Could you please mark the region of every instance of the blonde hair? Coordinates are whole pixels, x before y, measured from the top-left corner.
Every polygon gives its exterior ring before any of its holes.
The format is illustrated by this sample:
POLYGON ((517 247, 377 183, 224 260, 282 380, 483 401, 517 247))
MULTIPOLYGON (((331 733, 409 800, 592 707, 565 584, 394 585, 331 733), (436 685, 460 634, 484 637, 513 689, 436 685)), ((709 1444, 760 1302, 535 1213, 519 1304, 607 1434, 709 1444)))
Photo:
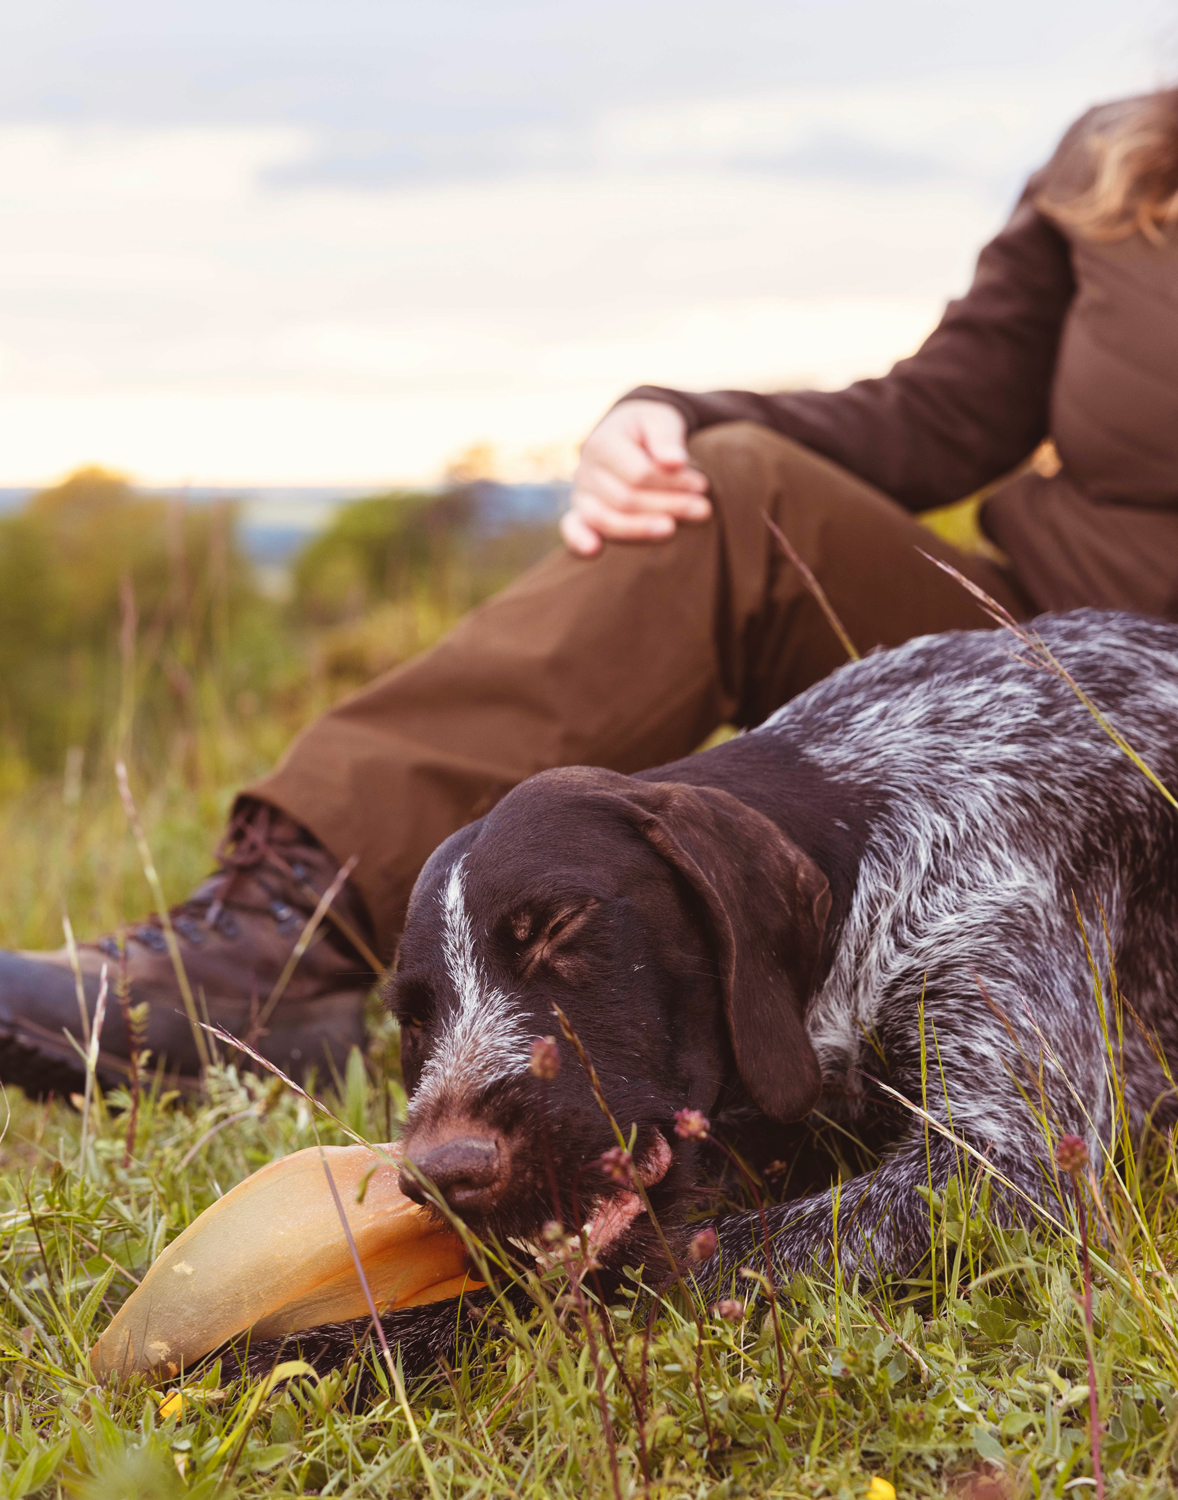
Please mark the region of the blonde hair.
POLYGON ((1178 219, 1178 88, 1173 88, 1144 99, 1137 108, 1128 111, 1106 132, 1093 133, 1088 142, 1096 170, 1088 188, 1066 202, 1042 198, 1038 206, 1057 221, 1096 241, 1124 240, 1139 232, 1154 244, 1162 243, 1166 227, 1178 219))

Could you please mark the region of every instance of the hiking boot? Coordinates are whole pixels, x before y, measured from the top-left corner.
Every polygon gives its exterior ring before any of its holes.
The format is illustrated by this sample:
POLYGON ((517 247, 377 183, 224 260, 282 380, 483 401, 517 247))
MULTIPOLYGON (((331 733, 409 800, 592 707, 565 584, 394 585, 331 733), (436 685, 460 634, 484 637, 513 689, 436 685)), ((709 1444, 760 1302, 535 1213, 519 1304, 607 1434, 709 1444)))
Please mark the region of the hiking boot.
POLYGON ((315 1067, 321 1080, 343 1069, 351 1046, 363 1044, 363 1008, 380 966, 369 944, 364 907, 333 859, 302 827, 266 804, 248 801, 235 816, 217 852, 220 867, 169 913, 168 925, 155 916, 76 947, 87 1022, 83 1023, 78 977, 67 949, 50 952, 0 952, 0 1080, 21 1085, 28 1094, 76 1091, 84 1081, 83 1049, 92 1029, 105 964, 108 982, 97 1073, 105 1085, 128 1081, 143 1064, 195 1086, 209 1056, 248 1061, 195 1024, 198 1020, 217 1026, 296 1077, 315 1067), (316 925, 314 915, 335 882, 337 890, 316 925), (178 978, 175 955, 183 967, 188 995, 178 978))

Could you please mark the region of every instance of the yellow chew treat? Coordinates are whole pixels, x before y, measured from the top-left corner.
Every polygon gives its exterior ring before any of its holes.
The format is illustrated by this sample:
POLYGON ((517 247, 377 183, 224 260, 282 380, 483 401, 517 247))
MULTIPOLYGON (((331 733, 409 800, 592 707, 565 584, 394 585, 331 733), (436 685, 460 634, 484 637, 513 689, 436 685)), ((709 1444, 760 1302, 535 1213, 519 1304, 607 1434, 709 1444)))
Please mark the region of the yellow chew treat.
MULTIPOLYGON (((142 1372, 170 1378, 231 1337, 248 1330, 259 1340, 365 1315, 368 1310, 323 1165, 326 1156, 378 1311, 440 1300, 483 1285, 467 1277, 465 1250, 458 1236, 400 1193, 397 1164, 365 1146, 309 1148, 268 1164, 214 1203, 160 1255, 90 1353, 91 1369, 100 1380, 142 1372), (362 1204, 356 1196, 367 1178, 362 1204)), ((386 1146, 377 1149, 395 1158, 396 1148, 386 1146)))

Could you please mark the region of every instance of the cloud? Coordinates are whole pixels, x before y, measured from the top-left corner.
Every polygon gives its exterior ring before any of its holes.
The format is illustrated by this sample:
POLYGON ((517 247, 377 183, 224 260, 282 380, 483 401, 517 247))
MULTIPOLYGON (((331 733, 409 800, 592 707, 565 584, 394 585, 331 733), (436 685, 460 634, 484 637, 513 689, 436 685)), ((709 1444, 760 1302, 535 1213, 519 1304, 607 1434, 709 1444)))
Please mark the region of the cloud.
POLYGON ((309 149, 305 135, 277 130, 0 130, 0 199, 18 212, 18 230, 0 248, 0 417, 8 480, 36 479, 93 459, 160 481, 363 482, 434 476, 454 453, 480 438, 520 452, 543 443, 570 447, 620 391, 643 380, 692 385, 841 381, 881 367, 913 345, 932 320, 944 289, 964 280, 973 248, 993 222, 993 209, 966 191, 779 181, 716 170, 521 174, 501 180, 363 189, 318 185, 282 191, 264 185, 268 172, 309 149))
POLYGON ((731 0, 721 14, 706 0, 597 0, 593 7, 538 0, 437 0, 419 6, 355 0, 208 0, 186 7, 141 0, 41 0, 0 41, 0 422, 7 480, 39 480, 85 459, 118 464, 151 479, 364 482, 431 475, 468 443, 489 438, 509 448, 573 444, 608 401, 639 380, 685 385, 839 383, 907 353, 956 290, 1024 177, 1087 101, 1151 83, 1163 0, 1025 0, 998 0, 984 9, 960 0, 731 0))
POLYGON ((426 6, 370 0, 212 0, 187 6, 143 0, 42 0, 0 21, 0 117, 10 122, 96 124, 157 128, 181 125, 290 125, 313 130, 319 143, 313 166, 326 178, 370 183, 474 176, 545 167, 568 169, 586 161, 600 122, 613 113, 840 88, 867 96, 881 84, 927 94, 927 84, 966 73, 998 77, 1022 69, 1031 100, 1058 76, 1085 71, 1104 78, 1100 93, 1145 62, 1178 70, 1173 13, 1166 0, 1049 0, 890 0, 728 0, 721 14, 709 0, 597 0, 591 5, 545 0, 433 0, 426 6))

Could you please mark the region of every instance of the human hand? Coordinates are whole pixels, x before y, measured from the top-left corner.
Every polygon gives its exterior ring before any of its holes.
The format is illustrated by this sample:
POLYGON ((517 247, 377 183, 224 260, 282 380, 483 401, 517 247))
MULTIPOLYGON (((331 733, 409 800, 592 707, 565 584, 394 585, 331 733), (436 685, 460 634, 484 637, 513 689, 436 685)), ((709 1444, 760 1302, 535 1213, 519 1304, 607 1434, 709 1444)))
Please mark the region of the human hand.
POLYGON ((560 531, 568 549, 585 558, 599 553, 605 539, 656 541, 670 539, 680 521, 703 521, 711 515, 705 476, 690 465, 685 443, 687 422, 679 411, 667 402, 638 399, 619 403, 597 424, 584 444, 574 480, 569 509, 560 520, 560 531))

